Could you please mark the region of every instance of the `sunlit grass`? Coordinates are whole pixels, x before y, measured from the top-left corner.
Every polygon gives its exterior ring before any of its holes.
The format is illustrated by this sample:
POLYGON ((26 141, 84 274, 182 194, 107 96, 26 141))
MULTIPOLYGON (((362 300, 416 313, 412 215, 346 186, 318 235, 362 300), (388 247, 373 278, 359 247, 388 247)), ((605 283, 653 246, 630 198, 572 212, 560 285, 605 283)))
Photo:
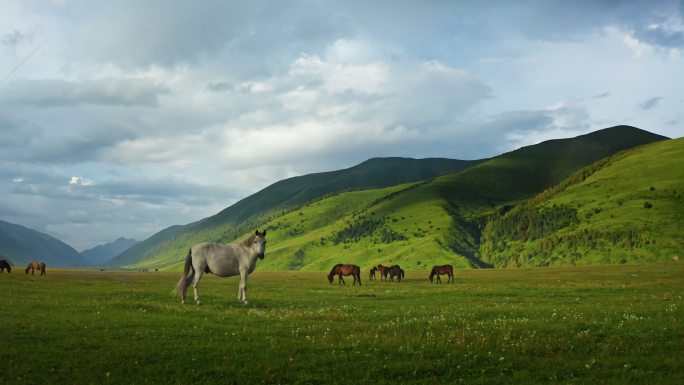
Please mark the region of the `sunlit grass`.
POLYGON ((170 294, 178 275, 174 273, 51 270, 47 277, 0 274, 0 362, 4 363, 0 376, 1 384, 215 383, 473 383, 480 384, 513 383, 683 383, 684 301, 684 263, 645 264, 504 270, 457 270, 455 284, 430 285, 426 271, 410 271, 402 284, 369 281, 364 273, 362 286, 328 284, 324 273, 300 272, 257 273, 249 277, 249 306, 237 303, 237 279, 208 276, 200 284, 203 306, 179 305, 179 298, 170 294))

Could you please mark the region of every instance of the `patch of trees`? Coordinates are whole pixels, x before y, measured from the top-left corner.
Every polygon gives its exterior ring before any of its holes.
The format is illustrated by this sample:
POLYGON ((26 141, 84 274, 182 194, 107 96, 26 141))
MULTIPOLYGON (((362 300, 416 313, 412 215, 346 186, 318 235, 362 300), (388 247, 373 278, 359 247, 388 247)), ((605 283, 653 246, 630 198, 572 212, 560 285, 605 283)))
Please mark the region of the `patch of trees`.
POLYGON ((508 212, 500 218, 490 221, 484 228, 481 239, 481 251, 484 256, 493 252, 504 250, 508 241, 514 240, 524 242, 544 238, 561 229, 579 224, 576 209, 568 205, 555 205, 551 207, 544 207, 538 208, 525 205, 508 212))
POLYGON ((488 250, 486 260, 499 266, 505 266, 510 263, 515 263, 519 266, 524 264, 532 266, 547 266, 561 259, 574 264, 585 256, 591 250, 604 250, 608 259, 612 256, 611 249, 633 250, 655 244, 655 240, 644 234, 630 230, 603 231, 590 229, 579 229, 572 232, 560 234, 552 234, 546 237, 526 243, 516 242, 507 242, 499 244, 497 248, 488 250))
POLYGON ((349 222, 346 227, 330 237, 332 242, 336 245, 340 243, 354 243, 359 241, 364 238, 373 237, 376 243, 390 243, 409 239, 401 233, 391 228, 386 225, 389 217, 384 217, 368 216, 362 215, 349 222))
MULTIPOLYGON (((283 234, 287 236, 293 237, 301 235, 305 233, 305 231, 301 223, 300 224, 284 221, 280 221, 271 224, 264 228, 267 231, 279 231, 283 234)), ((304 220, 300 221, 304 223, 304 220)))
POLYGON ((299 249, 294 254, 292 258, 289 262, 287 267, 291 270, 300 270, 304 263, 305 254, 305 250, 299 249))
POLYGON ((646 235, 632 230, 610 231, 603 231, 586 229, 582 229, 565 235, 553 235, 544 239, 539 242, 537 247, 540 252, 551 252, 558 246, 562 244, 566 249, 595 249, 603 246, 610 245, 625 249, 632 249, 644 247, 655 243, 656 242, 646 235))

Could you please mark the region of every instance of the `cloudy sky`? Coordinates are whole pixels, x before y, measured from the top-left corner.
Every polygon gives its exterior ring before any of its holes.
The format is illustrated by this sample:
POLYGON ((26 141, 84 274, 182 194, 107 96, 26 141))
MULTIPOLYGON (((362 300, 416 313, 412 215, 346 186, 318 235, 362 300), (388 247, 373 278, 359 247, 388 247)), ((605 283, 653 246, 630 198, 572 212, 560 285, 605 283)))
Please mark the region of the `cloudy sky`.
POLYGON ((175 1, 3 0, 0 15, 0 219, 51 234, 80 250, 124 236, 141 240, 170 225, 188 223, 211 215, 270 184, 289 176, 345 168, 376 156, 483 158, 551 138, 569 137, 618 124, 628 124, 671 137, 684 136, 684 1, 500 1, 348 1, 175 1))

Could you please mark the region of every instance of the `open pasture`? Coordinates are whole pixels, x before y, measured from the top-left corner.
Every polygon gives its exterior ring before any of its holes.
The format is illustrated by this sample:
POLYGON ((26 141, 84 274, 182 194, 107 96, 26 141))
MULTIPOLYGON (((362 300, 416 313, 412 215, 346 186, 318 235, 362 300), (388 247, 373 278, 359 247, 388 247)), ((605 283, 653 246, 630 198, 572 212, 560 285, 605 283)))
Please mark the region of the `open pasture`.
POLYGON ((471 384, 592 383, 684 384, 684 262, 641 265, 570 266, 530 269, 456 270, 455 284, 429 284, 427 271, 406 271, 406 279, 399 284, 368 280, 367 268, 362 275, 363 286, 328 284, 325 272, 255 273, 249 277, 249 305, 237 302, 238 277, 222 279, 209 275, 200 284, 203 305, 180 305, 180 297, 170 294, 180 274, 167 272, 110 272, 49 269, 46 277, 24 275, 22 271, 0 275, 0 384, 269 384, 273 383, 350 384, 464 383, 471 384))

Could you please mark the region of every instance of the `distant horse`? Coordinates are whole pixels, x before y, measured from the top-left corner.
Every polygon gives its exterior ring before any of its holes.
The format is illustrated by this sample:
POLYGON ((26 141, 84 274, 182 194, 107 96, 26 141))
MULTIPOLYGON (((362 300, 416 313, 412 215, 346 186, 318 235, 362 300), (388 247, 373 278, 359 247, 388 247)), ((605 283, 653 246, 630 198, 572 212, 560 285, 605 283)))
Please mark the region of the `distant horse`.
POLYGON ((46 266, 44 262, 36 261, 34 261, 29 263, 25 270, 25 272, 27 275, 30 269, 31 271, 31 275, 34 275, 34 272, 36 269, 40 271, 40 275, 42 276, 46 274, 46 266))
POLYGON ((360 271, 360 267, 356 265, 350 264, 336 264, 332 269, 328 277, 328 281, 332 284, 335 275, 338 275, 339 279, 338 283, 345 284, 346 286, 346 283, 342 277, 343 276, 353 276, 353 284, 355 285, 357 281, 361 286, 360 271))
POLYGON ((386 270, 388 267, 381 264, 378 264, 376 268, 377 268, 377 270, 380 274, 380 276, 382 280, 386 280, 387 276, 386 270))
POLYGON ((264 260, 266 245, 266 230, 262 234, 257 230, 254 234, 241 241, 228 244, 206 243, 201 243, 192 247, 187 254, 183 272, 176 286, 176 290, 181 296, 183 305, 185 303, 187 287, 192 283, 195 301, 199 306, 198 283, 204 273, 212 273, 220 277, 227 277, 240 275, 240 281, 238 295, 238 300, 247 304, 247 276, 255 270, 257 258, 264 260))
POLYGON ((437 283, 441 283, 440 275, 445 275, 445 273, 449 277, 447 282, 454 282, 454 278, 453 267, 450 265, 444 265, 440 266, 435 266, 433 267, 429 277, 430 281, 433 282, 433 278, 436 274, 437 278, 437 283))
POLYGON ((378 271, 377 267, 372 267, 370 270, 369 276, 369 280, 375 280, 376 276, 376 272, 378 271))
POLYGON ((394 277, 397 277, 399 283, 404 278, 405 274, 404 270, 399 267, 401 266, 397 265, 392 265, 394 266, 387 267, 385 270, 385 275, 388 275, 390 281, 394 281, 394 277))
POLYGON ((9 262, 4 259, 0 259, 0 272, 4 272, 4 269, 7 269, 8 273, 11 273, 11 267, 9 263, 9 262))

